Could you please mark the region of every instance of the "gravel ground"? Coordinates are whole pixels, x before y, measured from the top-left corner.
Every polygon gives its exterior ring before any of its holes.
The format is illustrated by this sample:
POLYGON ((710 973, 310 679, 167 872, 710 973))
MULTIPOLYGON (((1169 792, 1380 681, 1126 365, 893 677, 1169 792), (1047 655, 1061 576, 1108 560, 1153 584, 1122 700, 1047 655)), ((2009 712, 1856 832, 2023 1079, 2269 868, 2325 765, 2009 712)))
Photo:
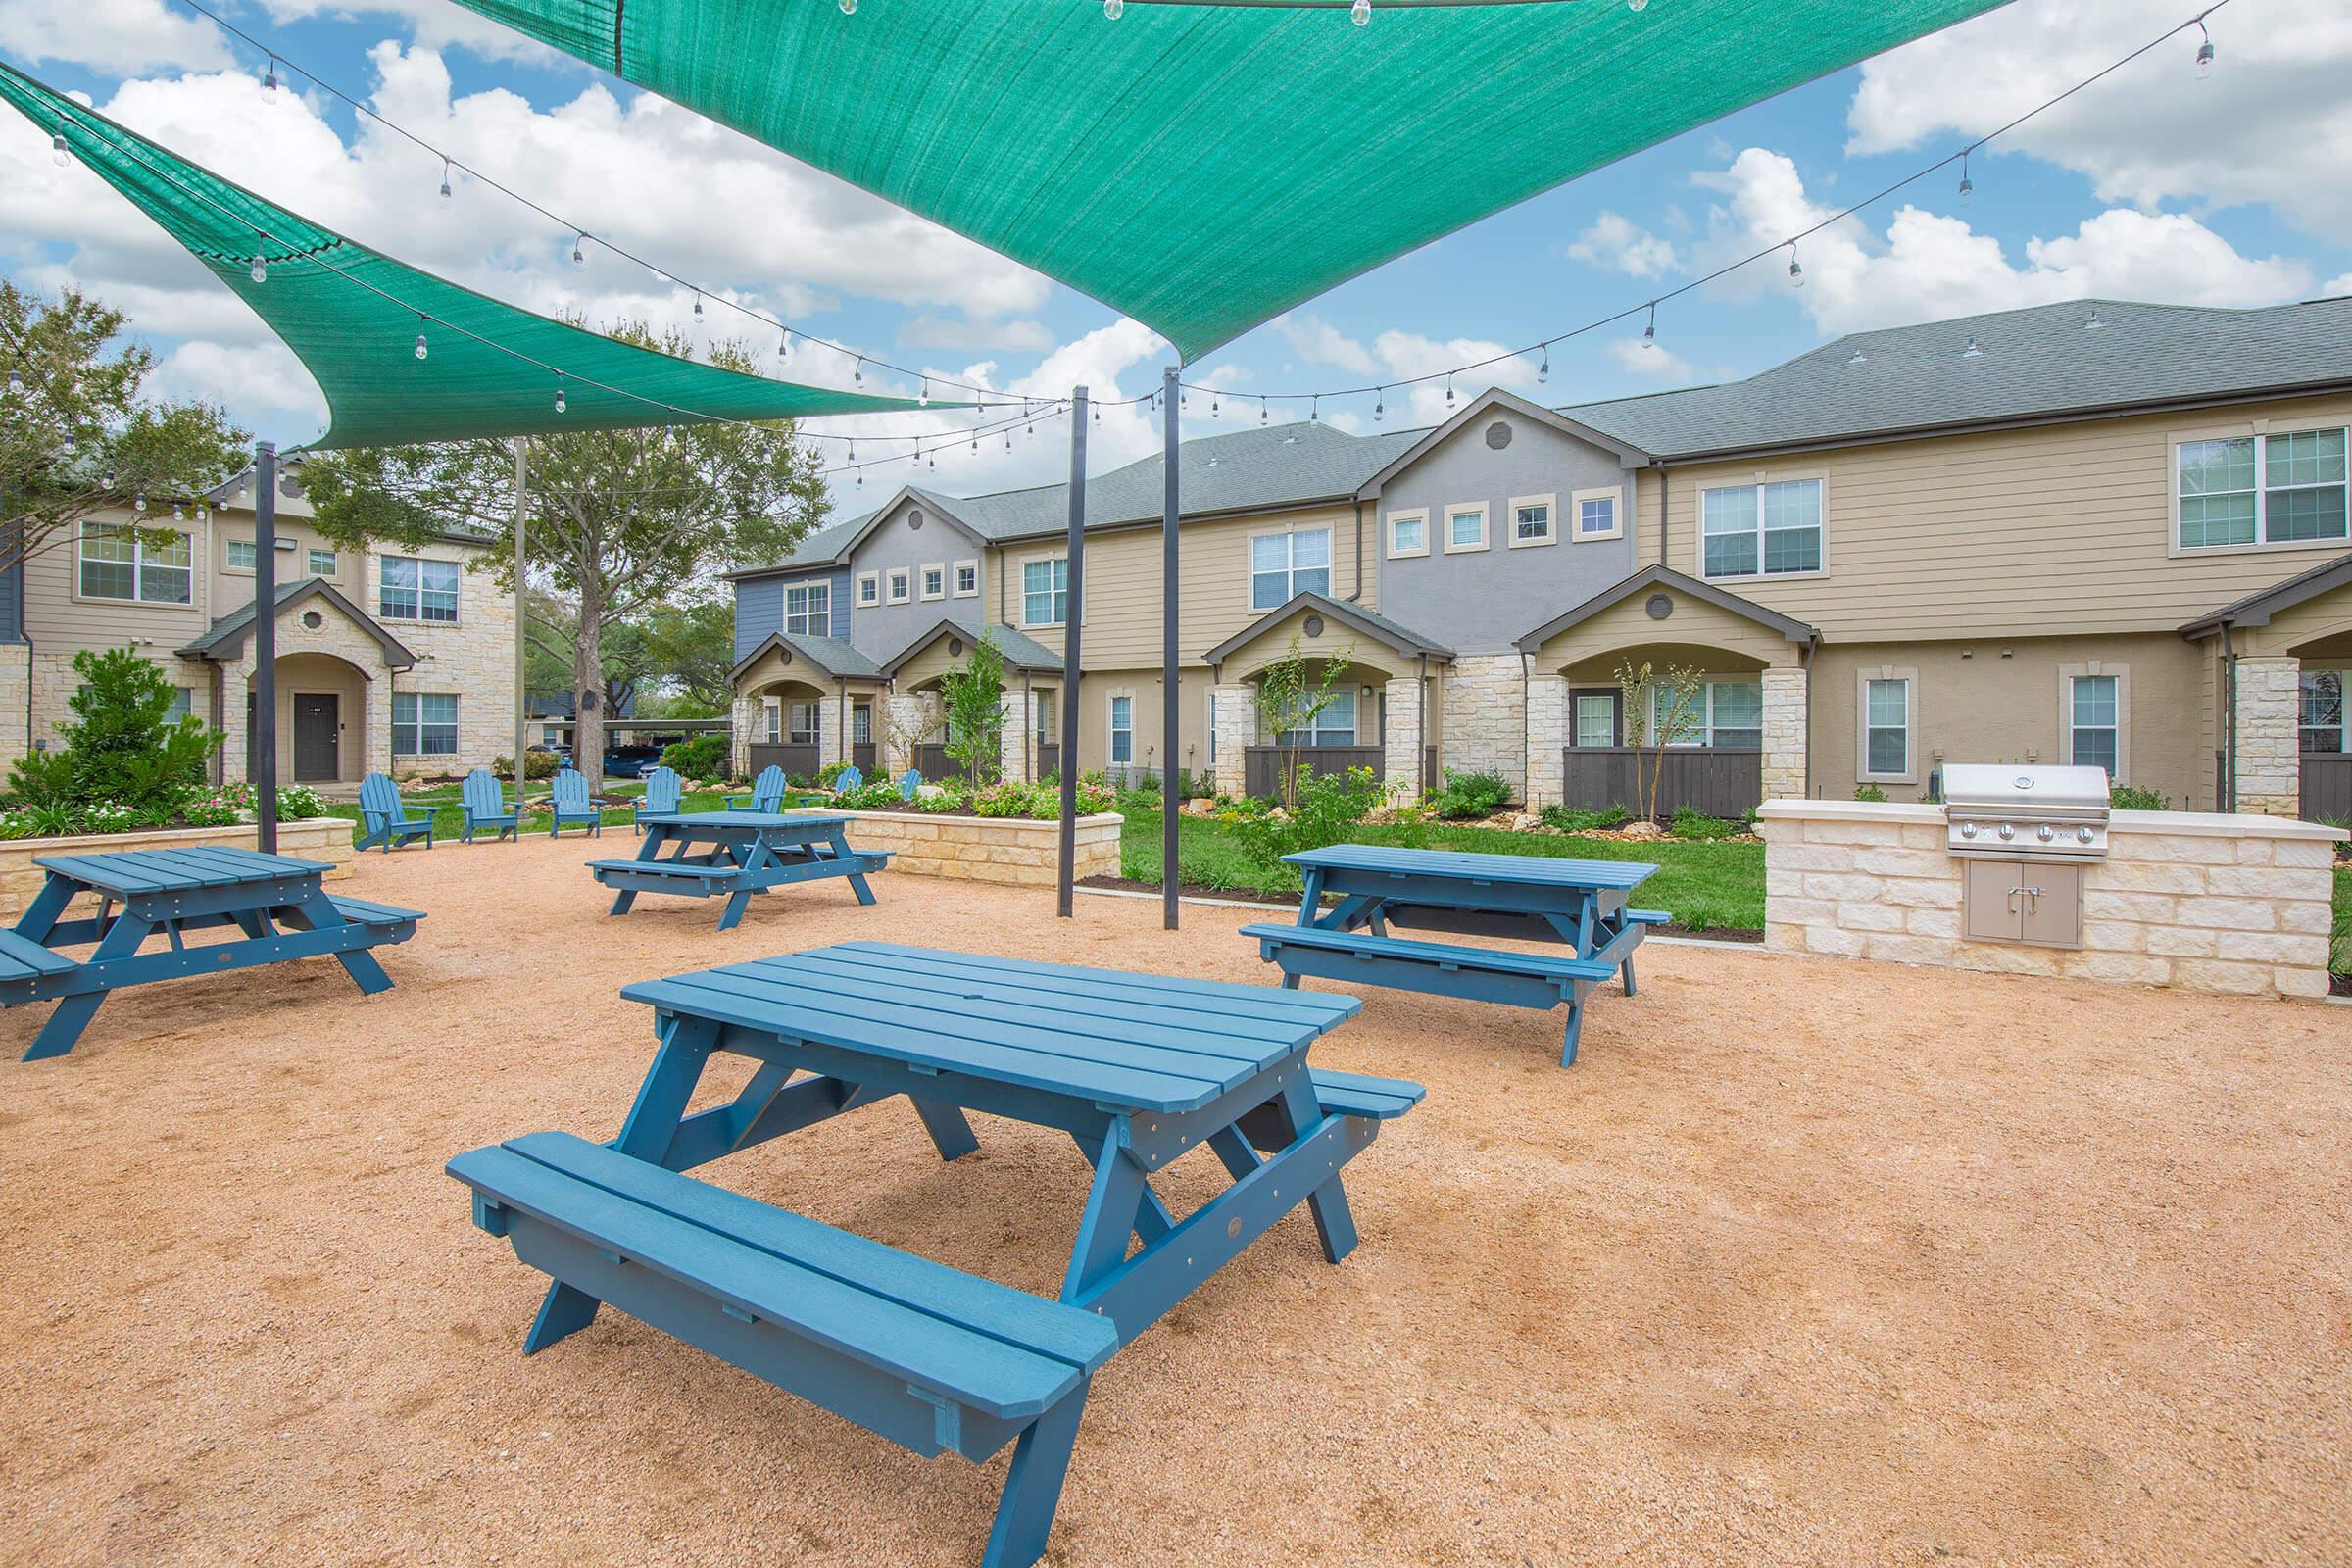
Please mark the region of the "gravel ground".
MULTIPOLYGON (((2352 1015, 2338 1009, 1699 949, 1645 952, 1639 998, 1598 997, 1574 1072, 1556 1070, 1558 1017, 1383 992, 1315 1051, 1321 1065, 1420 1079, 1430 1098, 1349 1167, 1361 1247, 1333 1269, 1298 1212, 1114 1359, 1096 1382, 1049 1560, 1059 1568, 1154 1562, 1469 1564, 2352 1563, 2352 1015)), ((724 935, 711 905, 651 896, 615 922, 579 862, 629 847, 608 839, 368 856, 349 892, 432 911, 414 942, 380 952, 398 989, 365 1000, 324 960, 146 987, 111 1000, 71 1057, 0 1068, 0 1560, 32 1564, 971 1564, 1004 1467, 917 1458, 614 1313, 527 1363, 517 1348, 544 1281, 471 1225, 443 1161, 467 1147, 549 1126, 610 1137, 649 1057, 650 1015, 615 996, 625 981, 857 936, 1249 981, 1265 977, 1231 909, 1191 909, 1178 939, 1142 901, 1083 898, 1075 923, 1054 921, 1051 895, 885 875, 868 911, 836 883, 777 893, 724 935)), ((903 1102, 887 1102, 704 1169, 725 1185, 1028 1290, 1054 1289, 1087 1181, 1066 1138, 980 1117, 981 1152, 942 1166, 903 1102)), ((1205 1152, 1169 1173, 1179 1210, 1219 1184, 1205 1152)), ((13 1057, 45 1008, 7 1015, 13 1057)))

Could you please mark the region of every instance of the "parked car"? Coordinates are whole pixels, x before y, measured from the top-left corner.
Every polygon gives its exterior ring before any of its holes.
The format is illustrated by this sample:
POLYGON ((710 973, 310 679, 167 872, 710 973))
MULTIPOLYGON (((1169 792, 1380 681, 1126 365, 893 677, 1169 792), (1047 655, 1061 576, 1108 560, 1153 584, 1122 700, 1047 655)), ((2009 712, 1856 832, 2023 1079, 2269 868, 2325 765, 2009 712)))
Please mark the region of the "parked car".
POLYGON ((663 747, 652 744, 616 744, 607 747, 603 772, 609 777, 635 779, 652 767, 659 765, 663 747))

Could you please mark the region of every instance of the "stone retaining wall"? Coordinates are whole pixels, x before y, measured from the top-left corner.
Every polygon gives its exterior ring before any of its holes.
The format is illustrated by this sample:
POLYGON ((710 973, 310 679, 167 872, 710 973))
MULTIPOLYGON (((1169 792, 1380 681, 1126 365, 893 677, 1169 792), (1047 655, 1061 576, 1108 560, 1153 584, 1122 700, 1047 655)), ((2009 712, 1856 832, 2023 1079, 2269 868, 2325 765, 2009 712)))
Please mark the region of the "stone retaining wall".
MULTIPOLYGON (((1026 819, 852 810, 838 813, 854 819, 847 836, 854 849, 890 852, 892 870, 1010 885, 1055 886, 1058 872, 1058 822, 1026 819)), ((1075 877, 1116 876, 1120 869, 1120 836, 1124 818, 1113 812, 1079 817, 1076 823, 1075 877)))
POLYGON ((2247 814, 2117 811, 2111 819, 2109 858, 2086 865, 2083 881, 2083 946, 2067 950, 1962 939, 1962 859, 1948 854, 1940 806, 1770 800, 1761 808, 1759 829, 1767 844, 1767 947, 1781 950, 2238 994, 2315 998, 2328 994, 2333 844, 2348 837, 2340 830, 2284 818, 2247 814))
MULTIPOLYGON (((28 906, 44 884, 45 874, 34 862, 41 857, 202 846, 255 849, 256 829, 248 823, 240 826, 175 829, 0 841, 0 918, 13 922, 28 906)), ((340 880, 352 876, 354 824, 347 819, 329 816, 279 823, 279 854, 331 863, 324 880, 340 880)), ((86 896, 76 903, 95 908, 96 899, 86 896)))

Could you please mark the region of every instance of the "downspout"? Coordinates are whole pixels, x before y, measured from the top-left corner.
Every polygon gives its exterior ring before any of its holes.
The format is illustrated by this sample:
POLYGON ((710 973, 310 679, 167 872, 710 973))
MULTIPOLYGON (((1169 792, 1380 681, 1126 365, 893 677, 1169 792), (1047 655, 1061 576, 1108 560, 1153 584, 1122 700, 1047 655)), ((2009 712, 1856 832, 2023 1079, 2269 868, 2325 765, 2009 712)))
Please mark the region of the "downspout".
POLYGON ((1425 652, 1418 657, 1416 745, 1413 762, 1414 774, 1425 792, 1434 783, 1428 776, 1427 760, 1428 656, 1425 652))
POLYGON ((1361 603, 1364 584, 1364 535, 1365 521, 1364 509, 1367 503, 1360 498, 1355 502, 1354 536, 1354 588, 1348 597, 1349 602, 1361 603))
POLYGON ((1530 742, 1533 653, 1521 651, 1522 701, 1522 798, 1520 804, 1524 806, 1528 785, 1532 778, 1533 756, 1530 742))
POLYGON ((1659 495, 1657 509, 1659 541, 1657 564, 1663 567, 1669 565, 1668 533, 1668 468, 1662 463, 1655 466, 1659 480, 1659 495))
POLYGON ((2236 811, 2238 763, 2235 748, 2236 687, 2235 670, 2237 656, 2233 645, 2231 624, 2225 620, 2221 625, 2223 656, 2222 677, 2223 683, 2221 754, 2222 761, 2221 797, 2216 808, 2223 812, 2236 811))
POLYGON ((1803 675, 1803 691, 1806 713, 1804 729, 1804 760, 1801 780, 1802 798, 1811 799, 1813 794, 1814 725, 1813 677, 1813 659, 1818 647, 1818 637, 1809 638, 1800 652, 1800 665, 1803 675))
MULTIPOLYGON (((837 676, 837 741, 838 755, 836 760, 844 766, 848 766, 852 753, 851 736, 848 720, 849 708, 846 676, 837 676)), ((820 772, 823 765, 820 744, 820 772)))

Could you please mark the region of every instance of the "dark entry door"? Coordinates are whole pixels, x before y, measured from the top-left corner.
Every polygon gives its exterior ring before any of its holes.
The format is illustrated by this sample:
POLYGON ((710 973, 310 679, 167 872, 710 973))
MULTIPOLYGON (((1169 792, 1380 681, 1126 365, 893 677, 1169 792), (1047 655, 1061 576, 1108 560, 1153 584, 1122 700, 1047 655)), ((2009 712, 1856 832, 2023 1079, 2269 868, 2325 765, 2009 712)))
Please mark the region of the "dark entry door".
POLYGON ((296 782, 332 781, 338 779, 339 699, 336 694, 296 693, 294 699, 293 776, 296 782))

